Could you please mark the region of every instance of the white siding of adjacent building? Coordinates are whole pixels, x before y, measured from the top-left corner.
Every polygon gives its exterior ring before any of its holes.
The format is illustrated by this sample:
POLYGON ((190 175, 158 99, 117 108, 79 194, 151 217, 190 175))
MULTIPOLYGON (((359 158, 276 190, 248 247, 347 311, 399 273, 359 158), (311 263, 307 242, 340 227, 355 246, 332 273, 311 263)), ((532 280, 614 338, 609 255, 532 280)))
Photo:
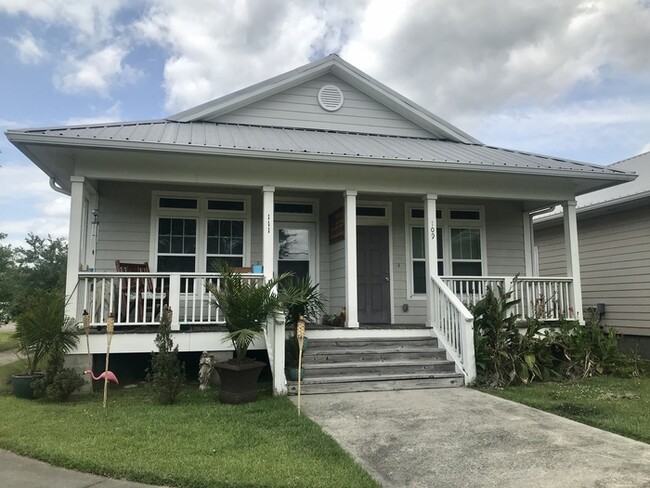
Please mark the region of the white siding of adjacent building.
MULTIPOLYGON (((590 217, 583 215, 579 220, 580 259, 584 307, 593 307, 598 303, 606 304, 605 324, 616 327, 622 334, 650 336, 650 204, 638 207, 590 217)), ((535 230, 535 243, 539 251, 540 274, 544 276, 566 275, 563 230, 561 225, 535 230)))
POLYGON ((389 109, 335 76, 328 74, 225 115, 219 117, 213 120, 226 123, 331 130, 400 136, 432 138, 431 134, 405 118, 389 109), (326 84, 333 84, 340 88, 344 97, 343 107, 334 112, 329 112, 320 107, 317 100, 318 91, 326 84))

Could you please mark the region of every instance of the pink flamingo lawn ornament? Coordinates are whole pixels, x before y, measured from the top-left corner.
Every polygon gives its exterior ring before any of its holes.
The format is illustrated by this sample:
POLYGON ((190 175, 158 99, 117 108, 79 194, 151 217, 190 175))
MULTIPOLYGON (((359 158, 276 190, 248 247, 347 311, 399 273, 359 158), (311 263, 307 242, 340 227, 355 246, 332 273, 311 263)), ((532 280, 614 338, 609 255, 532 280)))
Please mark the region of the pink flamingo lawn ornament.
POLYGON ((96 377, 91 370, 87 370, 83 373, 85 374, 89 374, 94 381, 104 380, 106 381, 113 382, 117 384, 119 384, 119 382, 115 374, 111 371, 106 371, 102 372, 99 376, 96 377))

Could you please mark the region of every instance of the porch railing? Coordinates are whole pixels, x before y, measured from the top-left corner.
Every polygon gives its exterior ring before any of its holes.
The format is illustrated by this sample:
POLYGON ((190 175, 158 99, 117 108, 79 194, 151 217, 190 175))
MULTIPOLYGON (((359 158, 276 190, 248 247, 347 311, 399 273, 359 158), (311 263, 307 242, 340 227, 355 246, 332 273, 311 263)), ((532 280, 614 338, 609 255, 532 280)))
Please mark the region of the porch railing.
POLYGON ((466 384, 474 383, 476 376, 475 353, 473 331, 473 317, 467 308, 439 276, 432 276, 433 296, 433 310, 434 318, 432 327, 442 347, 446 349, 447 353, 456 364, 457 368, 464 374, 466 384))
POLYGON ((571 320, 576 320, 575 309, 573 302, 573 280, 569 277, 505 277, 447 276, 441 278, 466 307, 474 306, 484 295, 489 284, 496 294, 499 286, 506 291, 513 290, 512 299, 520 299, 520 303, 513 309, 514 313, 519 314, 522 318, 533 317, 543 321, 555 321, 563 318, 571 320))
MULTIPOLYGON (((79 277, 78 292, 78 317, 85 309, 89 313, 92 326, 104 326, 110 312, 114 315, 116 327, 140 325, 158 325, 162 308, 167 305, 174 311, 172 329, 179 330, 181 324, 205 325, 210 324, 223 324, 224 320, 220 310, 211 303, 212 296, 204 286, 210 281, 219 285, 221 277, 218 273, 138 273, 98 272, 80 272, 79 277)), ((263 281, 263 274, 245 273, 243 279, 258 283, 263 281)))

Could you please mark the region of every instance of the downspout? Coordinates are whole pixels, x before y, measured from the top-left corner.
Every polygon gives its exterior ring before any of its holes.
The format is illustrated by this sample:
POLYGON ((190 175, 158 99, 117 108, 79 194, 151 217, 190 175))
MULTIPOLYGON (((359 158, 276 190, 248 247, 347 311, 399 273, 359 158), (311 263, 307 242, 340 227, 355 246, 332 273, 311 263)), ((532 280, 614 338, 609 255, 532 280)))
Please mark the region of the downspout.
POLYGON ((57 184, 57 183, 54 177, 50 177, 49 182, 50 187, 55 191, 62 194, 67 196, 71 196, 71 192, 67 191, 57 184))

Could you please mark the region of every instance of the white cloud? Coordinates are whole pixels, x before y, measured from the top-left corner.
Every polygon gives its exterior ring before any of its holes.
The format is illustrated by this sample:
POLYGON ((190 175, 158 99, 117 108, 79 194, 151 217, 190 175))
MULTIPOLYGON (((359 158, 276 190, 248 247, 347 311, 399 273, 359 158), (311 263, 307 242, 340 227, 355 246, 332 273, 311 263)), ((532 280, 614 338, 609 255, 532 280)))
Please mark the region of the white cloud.
POLYGON ((66 26, 79 44, 92 44, 113 38, 115 31, 114 18, 118 11, 126 4, 126 0, 86 0, 80 1, 58 0, 32 0, 28 1, 6 0, 0 0, 0 11, 13 16, 27 16, 46 23, 66 26))
POLYGON ((49 178, 35 166, 15 163, 3 164, 0 170, 0 178, 3 183, 3 190, 0 194, 0 232, 9 234, 7 242, 14 244, 21 244, 28 232, 43 236, 50 234, 54 237, 68 237, 70 198, 53 191, 49 186, 49 178))
POLYGON ((15 38, 8 38, 8 42, 17 49, 17 54, 20 61, 25 64, 38 64, 44 59, 46 52, 41 45, 41 42, 30 33, 23 33, 15 38))
POLYGON ((360 2, 281 1, 277 0, 239 2, 198 0, 189 7, 187 3, 170 0, 158 0, 135 27, 142 39, 164 46, 172 52, 165 64, 164 81, 167 97, 166 106, 171 111, 181 110, 307 63, 314 53, 325 54, 338 50, 354 28, 360 2))
POLYGON ((129 51, 121 46, 113 44, 105 47, 84 57, 77 57, 70 55, 60 68, 60 72, 54 77, 54 83, 57 88, 67 93, 75 93, 87 91, 93 91, 103 96, 107 96, 111 88, 134 82, 141 75, 140 71, 123 62, 129 51))

